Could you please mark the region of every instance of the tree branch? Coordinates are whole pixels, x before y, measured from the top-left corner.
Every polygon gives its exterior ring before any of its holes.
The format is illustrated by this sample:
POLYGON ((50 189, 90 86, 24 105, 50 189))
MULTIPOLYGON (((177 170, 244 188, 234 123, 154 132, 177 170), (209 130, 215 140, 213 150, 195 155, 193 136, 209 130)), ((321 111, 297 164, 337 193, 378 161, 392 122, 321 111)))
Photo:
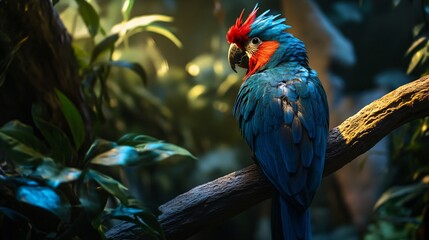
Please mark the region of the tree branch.
MULTIPOLYGON (((168 239, 185 239, 189 237, 208 226, 218 223, 272 196, 272 188, 259 171, 257 166, 254 164, 248 167, 194 188, 164 204, 159 207, 162 213, 158 218, 165 232, 168 239)), ((326 153, 326 162, 323 176, 329 175, 342 167, 361 154, 368 150, 389 133, 398 127, 406 123, 429 115, 429 75, 400 87, 368 105, 356 114, 346 120, 340 125, 330 131, 326 153)), ((140 230, 129 223, 124 222, 115 226, 107 232, 108 239, 140 239, 142 235, 140 230)))

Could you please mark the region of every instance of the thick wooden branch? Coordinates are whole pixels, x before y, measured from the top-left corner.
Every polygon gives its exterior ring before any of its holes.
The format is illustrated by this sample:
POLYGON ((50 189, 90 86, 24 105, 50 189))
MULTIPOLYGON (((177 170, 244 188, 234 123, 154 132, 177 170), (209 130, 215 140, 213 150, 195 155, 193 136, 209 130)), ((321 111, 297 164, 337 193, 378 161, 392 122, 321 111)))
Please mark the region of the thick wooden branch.
MULTIPOLYGON (((272 196, 272 188, 259 171, 255 164, 250 166, 205 184, 198 186, 187 192, 160 206, 161 214, 158 218, 165 232, 168 239, 185 239, 189 237, 208 226, 220 223, 226 219, 272 196)), ((368 150, 389 133, 403 124, 422 117, 429 116, 429 75, 400 87, 368 105, 356 114, 346 120, 340 125, 330 131, 326 153, 326 160, 324 176, 331 174, 368 150)), ((108 239, 138 239, 142 237, 141 232, 130 223, 120 223, 107 232, 108 239)))

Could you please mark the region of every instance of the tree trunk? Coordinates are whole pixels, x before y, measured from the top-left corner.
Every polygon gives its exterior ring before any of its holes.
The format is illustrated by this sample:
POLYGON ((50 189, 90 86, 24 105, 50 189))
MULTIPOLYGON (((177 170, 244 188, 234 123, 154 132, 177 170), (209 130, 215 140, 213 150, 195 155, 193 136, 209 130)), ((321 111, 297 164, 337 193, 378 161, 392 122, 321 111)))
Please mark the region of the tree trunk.
POLYGON ((13 0, 9 1, 0 1, 0 76, 4 76, 4 81, 0 88, 0 126, 9 121, 17 119, 24 123, 34 126, 31 115, 32 104, 38 103, 46 107, 48 112, 46 120, 58 126, 71 137, 70 131, 60 109, 59 101, 54 91, 55 87, 65 94, 75 105, 79 110, 84 121, 87 134, 85 144, 81 149, 85 150, 91 137, 91 123, 89 113, 82 93, 77 61, 71 45, 71 38, 49 0, 13 0), (16 49, 16 54, 11 53, 16 49), (7 61, 11 61, 7 67, 7 61))

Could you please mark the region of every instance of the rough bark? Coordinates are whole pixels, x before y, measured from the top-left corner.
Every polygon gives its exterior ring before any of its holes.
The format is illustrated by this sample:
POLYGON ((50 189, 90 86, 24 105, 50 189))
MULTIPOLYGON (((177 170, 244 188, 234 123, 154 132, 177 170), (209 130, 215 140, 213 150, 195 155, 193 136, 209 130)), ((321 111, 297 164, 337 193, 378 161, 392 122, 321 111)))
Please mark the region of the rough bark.
MULTIPOLYGON (((272 188, 259 171, 254 163, 250 166, 194 188, 164 204, 159 207, 162 214, 158 217, 168 239, 186 239, 206 227, 215 224, 219 224, 226 219, 271 196, 272 188)), ((426 76, 400 87, 368 105, 356 114, 346 120, 341 124, 330 131, 326 153, 326 160, 324 177, 336 171, 358 156, 371 148, 380 140, 399 126, 416 119, 429 116, 429 76, 426 76)), ((140 239, 142 235, 140 231, 131 224, 127 223, 122 223, 115 226, 107 232, 108 239, 140 239)))

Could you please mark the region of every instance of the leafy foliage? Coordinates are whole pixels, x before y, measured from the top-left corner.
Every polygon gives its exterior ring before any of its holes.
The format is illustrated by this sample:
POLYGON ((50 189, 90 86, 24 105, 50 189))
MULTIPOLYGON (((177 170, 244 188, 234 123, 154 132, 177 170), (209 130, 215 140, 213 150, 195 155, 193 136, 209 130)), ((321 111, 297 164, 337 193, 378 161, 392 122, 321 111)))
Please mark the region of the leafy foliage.
POLYGON ((419 239, 423 236, 418 236, 418 231, 421 227, 423 221, 424 215, 423 209, 429 204, 428 199, 429 195, 429 187, 428 183, 413 183, 413 184, 402 186, 395 186, 386 191, 381 197, 374 207, 377 221, 369 227, 368 232, 364 239, 370 240, 375 239, 419 239))
POLYGON ((160 239, 164 239, 165 237, 162 230, 157 222, 153 221, 154 217, 151 212, 143 208, 139 207, 126 206, 122 205, 118 205, 118 207, 114 209, 110 208, 105 211, 103 218, 108 218, 121 220, 133 223, 140 227, 145 231, 147 235, 153 238, 160 239))
POLYGON ((428 59, 429 55, 429 41, 428 37, 429 35, 425 34, 420 34, 420 32, 423 29, 421 25, 419 25, 415 27, 415 34, 420 37, 418 37, 413 43, 410 47, 407 52, 407 54, 412 56, 411 59, 410 63, 408 67, 407 72, 409 74, 414 71, 418 67, 426 63, 428 59))
MULTIPOLYGON (((47 146, 35 136, 31 127, 16 121, 11 122, 0 128, 0 152, 5 153, 4 157, 10 165, 10 169, 3 169, 4 174, 0 174, 0 186, 3 196, 1 212, 5 218, 11 221, 18 221, 32 226, 39 234, 43 231, 35 220, 22 214, 23 209, 15 201, 24 203, 51 213, 68 225, 74 222, 72 211, 87 213, 93 219, 100 218, 103 214, 103 219, 114 218, 134 222, 150 235, 159 239, 163 238, 162 230, 156 220, 155 216, 145 210, 130 206, 129 195, 126 187, 113 178, 94 169, 96 165, 111 166, 132 166, 145 165, 166 159, 171 156, 178 155, 193 157, 189 152, 182 148, 144 135, 132 134, 127 134, 116 142, 97 139, 85 155, 86 166, 80 169, 68 167, 71 162, 71 158, 59 153, 64 149, 64 141, 69 149, 64 152, 76 151, 76 148, 72 148, 65 134, 58 128, 44 121, 37 110, 33 115, 39 129, 43 134, 49 145, 47 146), (109 196, 121 202, 116 210, 104 210, 109 196)), ((57 233, 48 232, 44 233, 56 236, 66 229, 62 229, 57 233)), ((64 95, 60 95, 63 100, 67 99, 64 95)))
MULTIPOLYGON (((429 6, 427 0, 420 0, 422 7, 421 9, 424 21, 414 27, 413 32, 414 38, 415 36, 415 41, 411 45, 405 54, 411 56, 411 59, 407 70, 407 74, 414 72, 419 69, 424 71, 418 72, 422 74, 427 74, 428 68, 427 64, 429 55, 429 38, 428 40, 429 34, 428 29, 429 23, 428 19, 429 17, 429 13, 427 10, 429 6)), ((400 0, 394 2, 394 4, 397 5, 400 3, 400 0)))
MULTIPOLYGON (((126 187, 111 174, 109 167, 147 167, 168 159, 173 156, 180 156, 195 159, 191 153, 180 147, 145 135, 135 134, 126 134, 117 141, 109 141, 99 138, 86 150, 84 144, 85 138, 93 135, 86 132, 82 116, 72 102, 63 92, 55 89, 56 97, 67 126, 57 126, 46 120, 47 112, 44 105, 34 104, 32 108, 32 115, 35 129, 16 120, 11 121, 0 128, 0 160, 4 161, 0 168, 0 225, 3 230, 11 224, 18 230, 12 237, 22 239, 36 238, 47 239, 64 239, 79 238, 104 239, 105 226, 109 225, 113 218, 134 223, 151 239, 165 239, 162 229, 151 211, 137 204, 126 187), (42 215, 45 221, 38 221, 42 215)), ((103 117, 102 110, 104 103, 109 101, 109 91, 107 81, 112 67, 132 70, 146 84, 147 78, 145 70, 140 63, 112 58, 114 51, 124 43, 133 34, 144 31, 154 32, 166 37, 179 47, 181 44, 177 37, 166 28, 157 23, 162 22, 171 22, 171 18, 160 15, 135 17, 131 18, 131 11, 135 1, 125 0, 122 9, 122 22, 116 26, 117 32, 113 31, 107 36, 100 24, 100 18, 93 4, 85 0, 75 0, 77 12, 83 21, 94 45, 90 53, 81 47, 75 46, 75 53, 79 59, 83 87, 91 102, 89 102, 99 117, 103 117)), ((25 38, 16 45, 5 63, 0 63, 0 74, 7 68, 25 38)))
POLYGON ((111 90, 108 81, 112 67, 130 70, 136 74, 142 81, 145 85, 147 82, 147 75, 145 70, 139 62, 126 60, 117 59, 114 54, 120 54, 121 50, 129 46, 128 41, 135 34, 143 32, 149 32, 161 35, 168 39, 178 47, 182 47, 180 40, 173 34, 167 26, 163 25, 172 21, 171 17, 163 15, 152 15, 131 17, 131 12, 134 5, 134 1, 125 0, 121 8, 122 18, 120 22, 111 26, 111 30, 107 35, 100 26, 100 18, 92 5, 85 0, 75 0, 78 6, 77 10, 85 25, 89 33, 89 44, 94 44, 89 59, 86 51, 83 51, 79 46, 75 45, 75 52, 80 62, 84 90, 88 97, 93 109, 95 109, 99 120, 103 121, 105 118, 103 110, 104 103, 109 103, 111 99, 110 94, 111 90), (100 37, 98 33, 102 34, 101 40, 98 40, 100 37))
MULTIPOLYGON (((386 179, 390 179, 390 186, 379 199, 374 208, 374 218, 373 222, 369 227, 365 238, 366 240, 379 239, 427 239, 427 232, 423 231, 428 226, 429 188, 429 165, 427 158, 429 151, 427 147, 429 143, 429 118, 425 118, 406 125, 392 134, 391 161, 389 175, 386 179)), ((428 11, 428 1, 422 0, 422 11, 424 22, 415 26, 413 32, 415 39, 405 54, 411 57, 407 72, 408 74, 415 73, 424 75, 429 73, 428 61, 429 53, 429 32, 428 11)), ((398 5, 400 0, 394 1, 394 5, 398 5)))
POLYGON ((85 0, 75 0, 78 5, 78 9, 79 13, 86 25, 89 33, 90 33, 91 37, 96 37, 94 36, 98 33, 99 27, 99 17, 92 5, 90 4, 85 0))
POLYGON ((429 165, 426 160, 429 153, 429 149, 427 147, 429 143, 429 117, 404 126, 395 132, 392 137, 393 147, 391 165, 391 169, 389 178, 394 180, 391 187, 380 197, 374 208, 375 212, 375 222, 369 227, 366 239, 396 239, 398 235, 408 239, 420 239, 425 237, 418 234, 419 230, 425 227, 423 223, 426 219, 426 210, 429 205, 429 165))
POLYGON ((79 149, 83 143, 85 136, 85 132, 83 120, 79 113, 77 109, 69 99, 62 93, 57 89, 55 89, 55 91, 60 101, 60 106, 63 113, 67 121, 68 125, 73 137, 74 143, 77 149, 79 149))

